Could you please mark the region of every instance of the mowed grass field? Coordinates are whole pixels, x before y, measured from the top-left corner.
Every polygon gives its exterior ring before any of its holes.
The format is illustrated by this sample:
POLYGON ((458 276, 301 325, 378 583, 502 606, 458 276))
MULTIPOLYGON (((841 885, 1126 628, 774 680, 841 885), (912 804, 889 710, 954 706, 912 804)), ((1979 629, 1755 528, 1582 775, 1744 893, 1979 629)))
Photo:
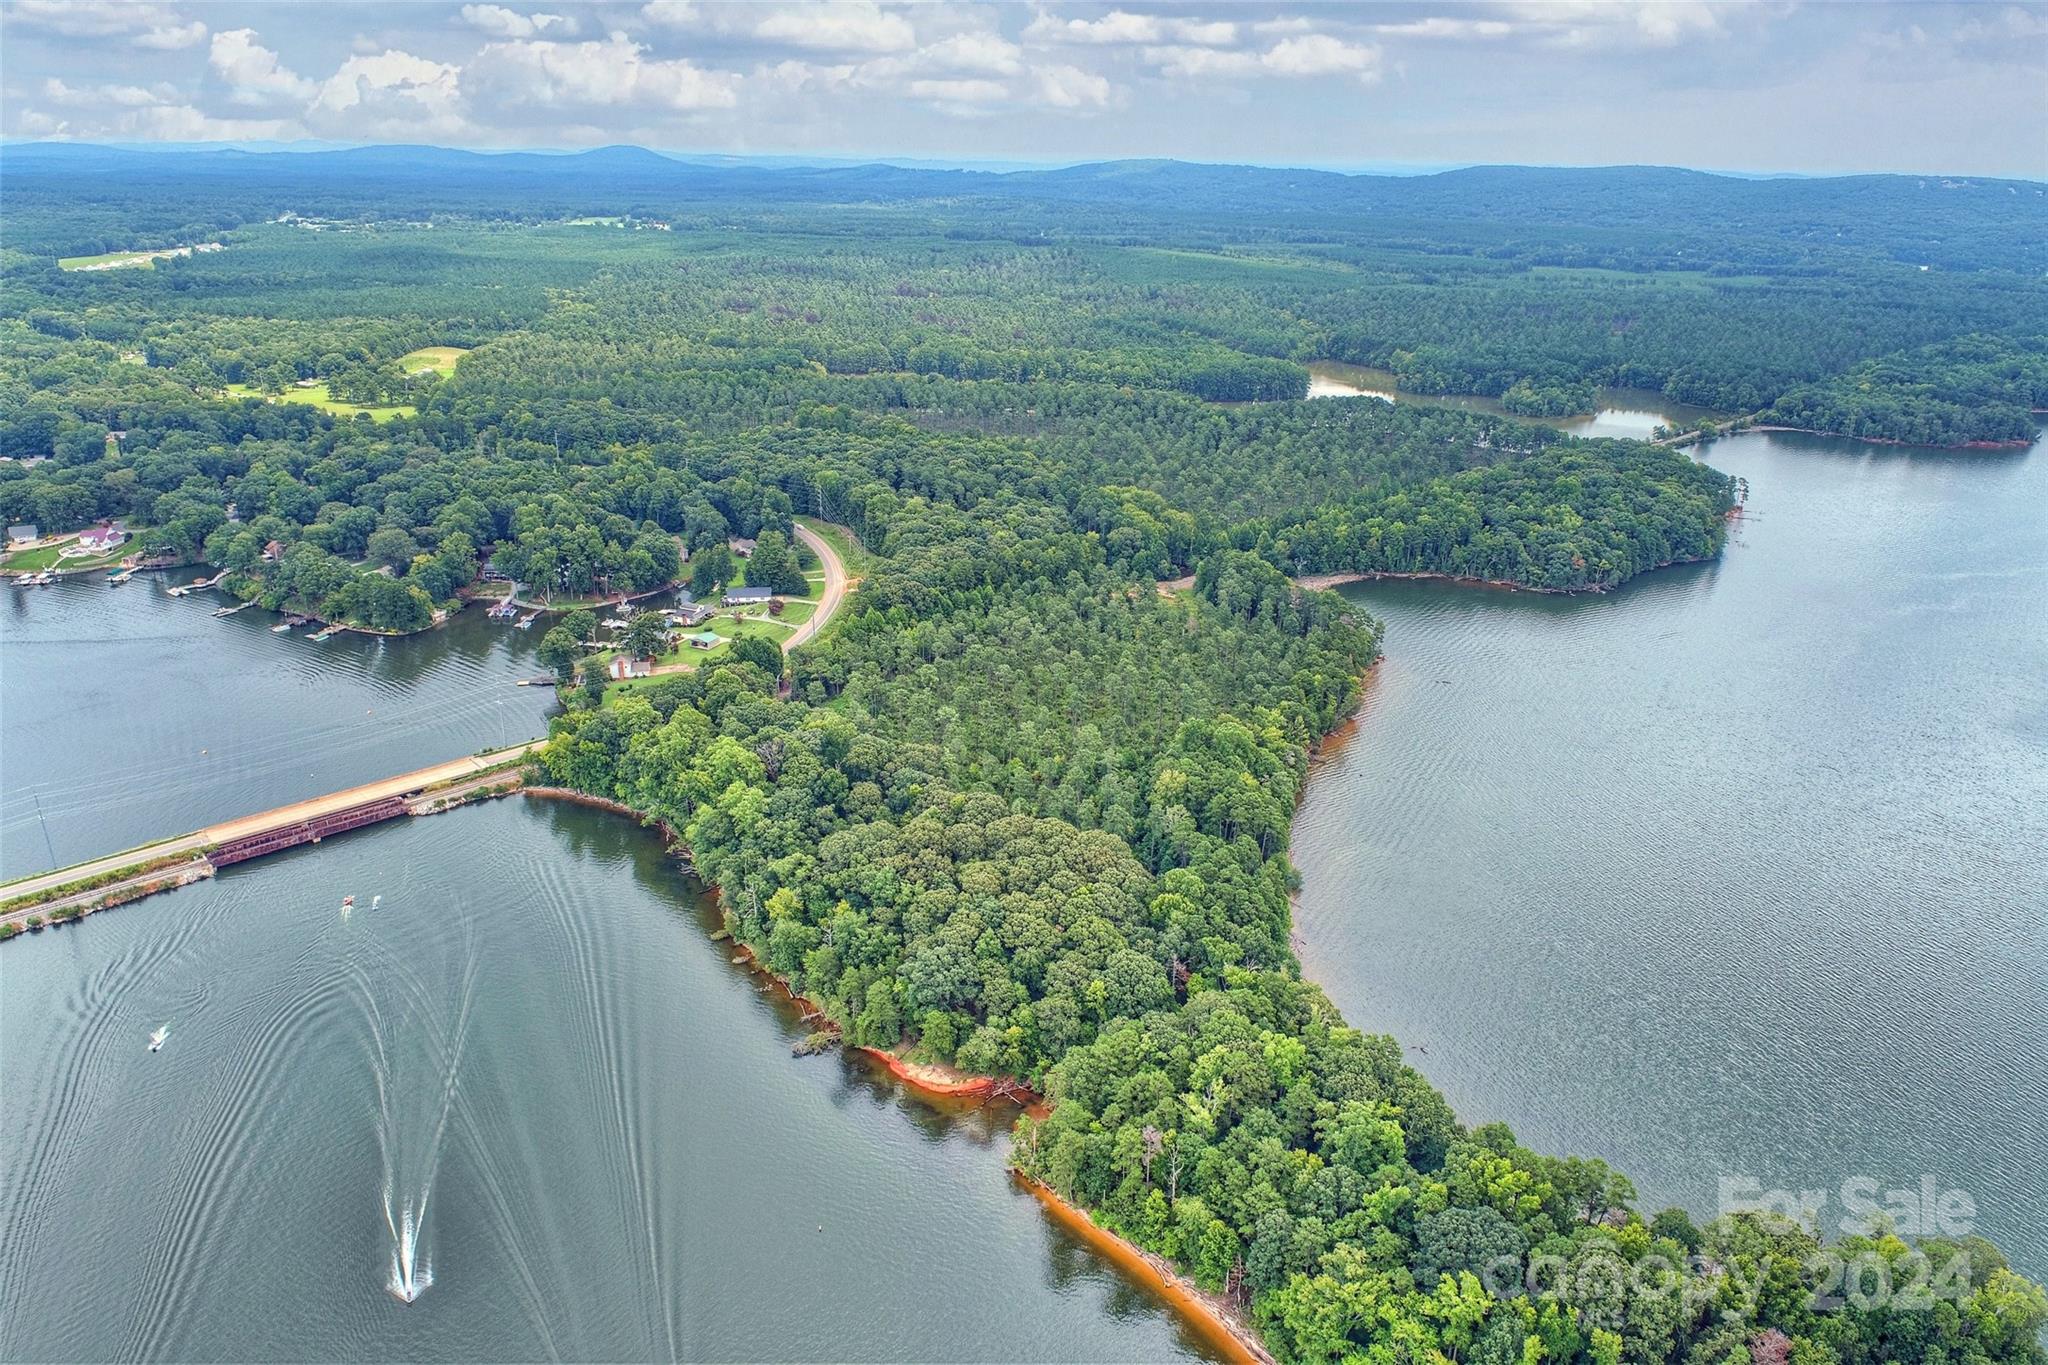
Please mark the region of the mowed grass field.
POLYGON ((253 398, 273 402, 295 403, 314 406, 338 416, 350 417, 367 412, 374 422, 386 422, 400 416, 414 416, 416 409, 410 405, 391 405, 365 406, 334 400, 325 381, 306 387, 294 387, 278 395, 268 395, 246 384, 229 384, 224 391, 230 398, 253 398))
POLYGON ((448 346, 437 346, 418 349, 400 357, 397 363, 403 373, 412 374, 434 371, 445 377, 453 373, 459 360, 469 352, 467 348, 448 346))

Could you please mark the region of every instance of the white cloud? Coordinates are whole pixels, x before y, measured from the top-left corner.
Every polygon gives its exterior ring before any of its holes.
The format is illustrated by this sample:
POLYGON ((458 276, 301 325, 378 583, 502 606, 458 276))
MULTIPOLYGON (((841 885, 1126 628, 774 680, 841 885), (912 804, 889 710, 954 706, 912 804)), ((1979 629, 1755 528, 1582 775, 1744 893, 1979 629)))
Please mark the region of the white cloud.
POLYGON ((884 53, 909 51, 916 46, 916 33, 910 22, 899 13, 885 10, 871 0, 833 0, 773 11, 755 25, 754 36, 768 41, 813 50, 884 53))
POLYGON ((1721 18, 1733 6, 1708 0, 1521 0, 1504 6, 1501 12, 1549 46, 1579 48, 1621 46, 1671 47, 1688 36, 1709 36, 1721 32, 1721 18))
POLYGON ((1456 18, 1433 16, 1421 19, 1371 25, 1373 33, 1394 37, 1456 40, 1503 38, 1514 32, 1514 25, 1504 20, 1456 18))
POLYGON ((918 79, 910 81, 905 88, 906 93, 915 98, 948 105, 998 103, 1008 98, 1010 91, 1007 83, 985 78, 953 78, 949 79, 918 79))
POLYGON ((1259 69, 1259 58, 1255 53, 1178 45, 1144 48, 1141 55, 1146 63, 1158 67, 1162 74, 1179 79, 1198 80, 1215 76, 1233 76, 1253 74, 1259 69))
POLYGON ((93 108, 110 106, 126 108, 137 108, 174 102, 177 98, 175 88, 167 83, 150 89, 137 86, 108 84, 88 87, 73 87, 58 77, 44 81, 41 93, 45 99, 59 106, 93 108))
POLYGON ((277 53, 260 45, 253 30, 245 28, 214 33, 208 56, 209 66, 232 87, 231 98, 238 103, 260 104, 276 100, 307 101, 317 92, 317 84, 283 67, 277 53))
POLYGON ((1164 22, 1155 16, 1115 10, 1097 19, 1060 19, 1049 11, 1041 10, 1023 32, 1027 41, 1044 43, 1127 44, 1160 43, 1166 36, 1164 22))
POLYGON ((505 38, 529 38, 537 36, 570 36, 577 32, 577 24, 573 19, 559 14, 539 13, 524 14, 496 4, 465 4, 460 12, 463 21, 478 30, 494 37, 505 38))
POLYGON ((142 0, 11 0, 4 13, 8 23, 69 37, 126 37, 135 45, 160 51, 187 48, 203 40, 209 30, 203 21, 183 19, 172 6, 142 0))
POLYGON ((698 22, 700 15, 694 0, 650 0, 641 9, 640 14, 645 21, 658 27, 685 28, 693 26, 698 22))
POLYGON ((574 42, 516 41, 486 44, 463 74, 462 88, 500 104, 558 109, 614 106, 686 111, 734 107, 741 78, 735 73, 703 69, 686 59, 661 60, 650 57, 648 48, 620 32, 599 41, 574 42))
POLYGON ((1114 10, 1096 19, 1064 19, 1042 8, 1023 32, 1024 41, 1037 44, 1130 45, 1185 44, 1200 46, 1231 46, 1239 40, 1237 23, 1114 10))
POLYGON ((1309 34, 1281 40, 1261 58, 1262 65, 1275 73, 1292 76, 1320 76, 1338 74, 1356 74, 1368 79, 1375 75, 1380 55, 1378 47, 1352 43, 1324 34, 1309 34))
POLYGON ((415 142, 463 135, 470 131, 461 111, 460 69, 393 48, 378 53, 350 55, 324 83, 307 114, 329 129, 355 136, 393 137, 415 142))
POLYGON ((1015 74, 1022 66, 1022 49, 997 33, 965 33, 950 37, 920 49, 918 58, 938 69, 979 72, 1001 75, 1015 74))
POLYGON ((1376 46, 1354 43, 1326 34, 1312 33, 1280 39, 1265 53, 1178 45, 1147 47, 1141 51, 1142 59, 1166 77, 1197 82, 1211 78, 1253 77, 1261 75, 1308 78, 1350 74, 1368 82, 1378 79, 1381 51, 1376 46))
POLYGON ((288 139, 305 135, 303 126, 293 119, 229 119, 216 117, 181 101, 174 86, 166 83, 151 87, 111 84, 75 87, 55 77, 46 79, 39 92, 44 100, 66 110, 89 111, 84 116, 56 115, 37 108, 23 108, 10 120, 14 134, 61 139, 116 139, 140 141, 248 141, 288 139))
POLYGON ((1037 101, 1057 109, 1074 109, 1109 106, 1114 96, 1114 87, 1106 78, 1071 65, 1056 65, 1036 71, 1037 101))
POLYGON ((1173 34, 1182 42, 1196 45, 1225 47, 1235 44, 1238 39, 1238 27, 1234 22, 1181 20, 1173 23, 1173 34))

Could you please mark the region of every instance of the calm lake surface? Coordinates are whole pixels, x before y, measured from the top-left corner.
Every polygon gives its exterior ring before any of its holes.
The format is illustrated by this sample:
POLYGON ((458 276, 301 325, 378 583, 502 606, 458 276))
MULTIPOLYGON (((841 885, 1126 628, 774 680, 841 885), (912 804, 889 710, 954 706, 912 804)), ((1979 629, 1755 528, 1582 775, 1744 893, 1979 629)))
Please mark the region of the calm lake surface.
POLYGON ((1720 1177, 1753 1177, 1764 1187, 1831 1192, 1822 1226, 1834 1236, 1844 1178, 1914 1189, 1924 1175, 1976 1199, 1979 1227, 2037 1280, 2048 1275, 2048 451, 1949 453, 1754 433, 1711 443, 1704 459, 1751 482, 1750 510, 1720 563, 1659 571, 1608 597, 1558 599, 1423 583, 1359 585, 1344 591, 1388 622, 1386 651, 1353 734, 1323 759, 1296 824, 1303 965, 1359 1027, 1395 1034, 1468 1122, 1504 1119, 1535 1149, 1602 1156, 1635 1178, 1646 1204, 1715 1212, 1720 1177))
POLYGON ((534 659, 539 630, 520 631, 466 610, 443 628, 398 640, 347 634, 316 644, 302 632, 272 633, 279 616, 256 608, 217 619, 212 610, 233 600, 207 593, 171 599, 164 588, 196 576, 188 569, 111 586, 99 575, 76 576, 42 588, 0 587, 0 867, 9 878, 40 871, 544 733, 553 690, 515 688, 514 680, 546 672, 534 659))
MULTIPOLYGON (((1677 402, 1656 391, 1627 388, 1604 388, 1598 392, 1600 406, 1594 413, 1562 417, 1518 417, 1579 436, 1649 439, 1658 425, 1689 426, 1708 416, 1723 416, 1707 409, 1677 402)), ((1311 364, 1308 398, 1344 398, 1359 397, 1453 407, 1505 416, 1516 416, 1495 399, 1476 395, 1419 395, 1399 391, 1392 372, 1325 360, 1311 364)))
POLYGON ((0 948, 0 1037, 0 1355, 10 1359, 272 1359, 1165 1360, 1202 1354, 1166 1309, 1060 1230, 1004 1173, 1010 1111, 945 1116, 844 1058, 792 1059, 802 1026, 706 933, 713 923, 652 835, 613 815, 516 798, 362 832, 226 871, 218 879, 0 948), (410 1306, 386 1292, 407 1210, 414 1213, 414 1282, 432 1281, 410 1306), (163 1051, 147 1052, 146 1035, 168 1021, 163 1051))

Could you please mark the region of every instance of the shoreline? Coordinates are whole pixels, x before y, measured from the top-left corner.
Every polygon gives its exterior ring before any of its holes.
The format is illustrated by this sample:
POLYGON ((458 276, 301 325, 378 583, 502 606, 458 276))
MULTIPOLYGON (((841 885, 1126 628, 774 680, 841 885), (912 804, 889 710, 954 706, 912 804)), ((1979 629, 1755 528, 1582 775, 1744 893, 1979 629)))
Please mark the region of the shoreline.
MULTIPOLYGON (((1577 588, 1550 588, 1504 580, 1483 579, 1443 572, 1347 571, 1291 576, 1289 581, 1302 590, 1330 590, 1352 583, 1386 581, 1440 582, 1458 586, 1541 596, 1568 597, 1604 595, 1625 587, 1639 577, 1668 568, 1711 562, 1719 557, 1718 554, 1665 561, 1639 569, 1618 583, 1577 588)), ((1741 505, 1737 504, 1728 515, 1733 520, 1741 505)))
POLYGON ((1086 1211, 1068 1202, 1049 1187, 1012 1165, 1010 1169, 1012 1180, 1033 1195, 1056 1223, 1164 1299, 1181 1318, 1233 1365, 1275 1365, 1275 1359, 1258 1339, 1255 1330, 1221 1299, 1194 1284, 1165 1261, 1096 1223, 1086 1211))
POLYGON ((1492 580, 1461 576, 1443 572, 1341 571, 1295 576, 1292 580, 1297 587, 1308 590, 1330 590, 1350 583, 1380 581, 1437 581, 1472 587, 1482 587, 1513 592, 1565 596, 1579 592, 1588 593, 1609 591, 1598 587, 1574 590, 1536 587, 1507 580, 1492 580))
POLYGON ((2035 440, 2019 438, 2001 441, 1979 440, 1945 444, 1933 444, 1888 437, 1872 436, 1786 425, 1757 423, 1738 430, 1717 431, 1708 436, 1692 433, 1657 443, 1679 449, 1725 437, 1755 433, 1805 434, 1847 440, 1865 444, 1944 452, 2011 450, 2027 449, 2036 444, 2035 440))
MULTIPOLYGON (((1161 1258, 1096 1223, 1089 1214, 1010 1163, 1010 1177, 1032 1193, 1055 1221, 1152 1293, 1231 1365, 1277 1365, 1252 1326, 1224 1301, 1200 1288, 1161 1258)), ((924 1102, 943 1109, 980 1108, 997 1101, 1009 1102, 1036 1119, 1051 1113, 1048 1100, 1016 1079, 974 1075, 908 1060, 886 1050, 857 1045, 844 1051, 896 1080, 924 1102)), ((728 935, 713 939, 733 949, 732 962, 769 982, 785 1001, 799 1009, 801 1024, 820 1023, 820 1031, 839 1034, 838 1027, 811 998, 798 994, 788 980, 765 965, 748 945, 728 935)), ((646 828, 668 829, 658 821, 649 826, 643 814, 620 802, 560 787, 525 787, 526 795, 564 801, 613 814, 627 815, 646 828)), ((715 902, 719 892, 707 887, 715 902)), ((671 851, 681 844, 670 838, 671 851)))

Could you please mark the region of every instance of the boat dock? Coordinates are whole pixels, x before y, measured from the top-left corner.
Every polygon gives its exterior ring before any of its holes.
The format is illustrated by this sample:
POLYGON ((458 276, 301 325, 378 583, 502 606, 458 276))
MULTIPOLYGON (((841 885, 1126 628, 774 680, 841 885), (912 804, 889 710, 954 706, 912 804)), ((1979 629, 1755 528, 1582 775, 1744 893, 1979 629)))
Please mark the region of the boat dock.
POLYGON ((227 570, 222 570, 211 578, 196 580, 191 583, 167 589, 167 595, 181 597, 190 593, 214 587, 227 577, 227 570))

